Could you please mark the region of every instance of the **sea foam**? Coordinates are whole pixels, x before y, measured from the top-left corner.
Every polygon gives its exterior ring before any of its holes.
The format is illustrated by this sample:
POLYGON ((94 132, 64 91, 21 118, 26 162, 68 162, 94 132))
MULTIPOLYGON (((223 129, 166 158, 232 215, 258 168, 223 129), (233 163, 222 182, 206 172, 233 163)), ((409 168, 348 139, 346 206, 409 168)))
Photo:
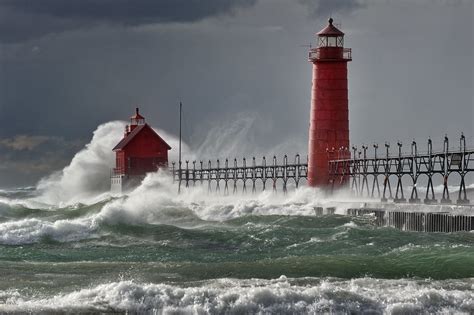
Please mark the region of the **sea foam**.
POLYGON ((463 313, 468 314, 474 312, 474 295, 467 284, 443 283, 451 289, 442 289, 442 284, 437 282, 427 283, 421 281, 401 279, 397 280, 381 280, 370 278, 347 280, 306 278, 297 280, 283 277, 272 280, 251 279, 241 280, 227 278, 180 285, 164 284, 143 284, 130 281, 124 281, 101 284, 95 287, 49 297, 35 297, 23 296, 17 292, 0 292, 6 304, 0 306, 0 311, 7 312, 52 312, 56 311, 69 312, 129 312, 148 313, 157 312, 165 314, 177 313, 208 313, 212 314, 233 313, 257 313, 302 314, 327 312, 344 313, 361 312, 384 313, 463 313))

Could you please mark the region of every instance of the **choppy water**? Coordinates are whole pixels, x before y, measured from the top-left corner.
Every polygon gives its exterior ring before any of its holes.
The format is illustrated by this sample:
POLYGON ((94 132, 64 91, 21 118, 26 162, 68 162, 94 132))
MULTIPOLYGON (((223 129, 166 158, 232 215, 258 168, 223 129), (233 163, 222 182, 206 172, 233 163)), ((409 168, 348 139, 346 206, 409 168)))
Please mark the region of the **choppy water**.
POLYGON ((99 202, 62 206, 47 206, 38 200, 35 190, 0 191, 0 312, 72 312, 207 313, 350 313, 354 312, 415 314, 424 313, 474 313, 474 233, 461 232, 448 234, 404 232, 389 228, 376 227, 370 217, 353 218, 337 214, 328 216, 316 217, 313 210, 318 199, 314 191, 304 189, 286 196, 275 196, 270 193, 236 198, 207 196, 199 191, 178 196, 165 187, 171 184, 157 175, 146 179, 145 184, 127 197, 103 196, 99 202))
MULTIPOLYGON (((150 174, 138 189, 124 197, 108 195, 110 166, 115 162, 111 149, 122 137, 125 122, 110 122, 98 126, 89 144, 77 154, 64 169, 41 180, 36 187, 6 191, 0 190, 0 313, 158 313, 232 314, 275 313, 283 314, 332 313, 409 314, 454 313, 474 314, 474 233, 461 232, 448 234, 403 232, 390 228, 375 227, 372 218, 352 218, 341 215, 345 206, 357 207, 359 203, 340 196, 336 215, 316 217, 314 208, 331 204, 314 190, 302 189, 284 196, 268 192, 256 195, 222 197, 206 195, 206 190, 194 189, 178 196, 172 182, 161 174, 150 174)), ((209 132, 220 137, 220 141, 204 141, 229 145, 200 148, 198 156, 208 151, 211 156, 241 148, 248 140, 235 143, 235 133, 224 139, 221 132, 209 132)), ((177 148, 177 138, 158 131, 173 148, 177 148)), ((183 153, 192 160, 194 155, 184 146, 183 153)), ((169 159, 176 160, 177 152, 172 150, 169 159)))

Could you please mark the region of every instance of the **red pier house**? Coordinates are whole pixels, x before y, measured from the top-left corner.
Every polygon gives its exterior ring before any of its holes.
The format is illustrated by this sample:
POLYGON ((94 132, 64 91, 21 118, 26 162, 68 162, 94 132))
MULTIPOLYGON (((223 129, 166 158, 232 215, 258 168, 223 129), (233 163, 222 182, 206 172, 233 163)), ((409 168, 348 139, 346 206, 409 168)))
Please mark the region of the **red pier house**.
POLYGON ((348 94, 347 63, 352 60, 351 49, 344 47, 344 33, 333 25, 333 19, 329 18, 328 25, 317 34, 317 47, 310 50, 309 59, 313 66, 312 79, 311 102, 308 155, 308 184, 313 187, 326 187, 330 185, 328 160, 330 152, 348 152, 349 144, 348 94))
POLYGON ((136 113, 130 119, 130 124, 125 127, 124 138, 112 149, 116 154, 116 164, 111 177, 111 185, 112 191, 119 192, 129 189, 139 184, 148 172, 156 172, 159 168, 168 166, 168 152, 171 148, 145 121, 144 117, 140 115, 139 108, 136 108, 136 113))

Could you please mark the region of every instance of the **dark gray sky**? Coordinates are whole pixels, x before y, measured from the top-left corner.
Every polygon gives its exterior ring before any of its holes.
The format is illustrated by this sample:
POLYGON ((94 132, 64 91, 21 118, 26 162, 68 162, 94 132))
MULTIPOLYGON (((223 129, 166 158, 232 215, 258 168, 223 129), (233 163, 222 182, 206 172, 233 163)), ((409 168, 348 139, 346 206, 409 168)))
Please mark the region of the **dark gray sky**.
POLYGON ((345 46, 353 48, 353 61, 349 64, 350 116, 351 142, 357 144, 401 140, 408 143, 414 138, 424 143, 429 135, 438 144, 446 132, 455 139, 463 131, 474 147, 473 26, 474 8, 471 0, 421 0, 417 1, 363 0, 235 0, 68 0, 0 0, 0 187, 33 184, 42 176, 67 164, 73 154, 87 143, 98 124, 113 120, 127 119, 137 104, 152 126, 177 134, 177 104, 180 100, 184 103, 186 141, 201 154, 206 152, 198 147, 220 141, 218 136, 230 125, 232 130, 246 128, 242 141, 252 144, 230 146, 236 152, 224 151, 230 155, 248 155, 266 153, 306 153, 311 76, 311 66, 307 61, 307 44, 314 41, 314 33, 324 27, 330 14, 346 34, 345 46))

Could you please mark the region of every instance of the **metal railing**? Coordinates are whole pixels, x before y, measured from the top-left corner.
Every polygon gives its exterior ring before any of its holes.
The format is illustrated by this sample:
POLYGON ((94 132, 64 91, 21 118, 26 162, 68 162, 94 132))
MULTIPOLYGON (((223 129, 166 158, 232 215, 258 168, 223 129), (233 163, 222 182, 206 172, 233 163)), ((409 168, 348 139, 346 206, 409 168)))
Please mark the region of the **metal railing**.
POLYGON ((285 155, 282 163, 278 163, 276 156, 273 156, 272 162, 267 165, 267 159, 263 157, 261 163, 257 165, 255 156, 251 159, 249 165, 247 165, 247 159, 243 158, 240 164, 235 158, 232 165, 227 158, 223 163, 218 159, 214 165, 210 159, 206 164, 202 161, 185 161, 185 163, 172 163, 171 171, 174 181, 178 181, 181 186, 181 182, 187 187, 207 183, 209 193, 213 190, 219 193, 221 185, 223 185, 224 194, 228 193, 230 187, 235 194, 239 188, 243 192, 247 191, 247 185, 251 185, 252 192, 256 192, 258 186, 264 191, 270 182, 274 191, 278 190, 277 186, 281 185, 281 191, 286 192, 289 183, 293 184, 298 187, 302 179, 306 180, 307 176, 307 163, 300 162, 300 155, 298 154, 294 157, 294 162, 289 162, 287 156, 285 155))
MULTIPOLYGON (((390 144, 385 144, 385 154, 378 155, 378 145, 373 145, 373 157, 367 157, 368 146, 362 146, 360 151, 356 146, 352 147, 352 157, 344 159, 329 159, 329 165, 330 185, 346 183, 350 180, 350 187, 357 196, 377 197, 384 201, 392 199, 396 202, 406 202, 404 184, 411 186, 409 190, 410 196, 408 201, 414 203, 420 202, 418 190, 423 189, 418 185, 422 182, 426 184, 424 203, 430 204, 437 203, 434 190, 435 181, 439 181, 438 185, 442 186, 443 190, 440 202, 446 204, 451 204, 449 182, 455 181, 458 205, 471 203, 467 197, 466 177, 474 173, 474 151, 466 146, 466 138, 461 134, 458 149, 452 150, 449 145, 449 138, 445 136, 442 151, 433 151, 431 138, 428 142, 428 149, 426 153, 419 153, 415 140, 411 144, 411 152, 407 154, 402 153, 402 142, 397 143, 398 154, 390 154, 390 144), (391 187, 396 185, 394 196, 391 187)), ((342 148, 338 151, 348 152, 348 148, 342 148)), ((328 151, 329 156, 337 153, 333 151, 328 151)))
POLYGON ((339 47, 324 47, 322 48, 314 48, 309 51, 309 57, 308 55, 309 60, 313 61, 314 60, 340 60, 338 59, 347 60, 352 60, 352 53, 351 48, 342 48, 341 52, 339 47), (330 49, 334 49, 334 51, 328 50, 330 49))

